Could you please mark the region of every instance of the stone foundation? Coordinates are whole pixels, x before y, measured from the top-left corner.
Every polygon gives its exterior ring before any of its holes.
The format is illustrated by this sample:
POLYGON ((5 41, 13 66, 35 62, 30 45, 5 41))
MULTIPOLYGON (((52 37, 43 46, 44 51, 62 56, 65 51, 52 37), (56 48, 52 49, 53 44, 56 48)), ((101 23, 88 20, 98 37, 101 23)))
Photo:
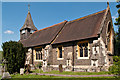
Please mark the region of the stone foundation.
MULTIPOLYGON (((77 72, 97 72, 104 71, 108 71, 109 67, 105 66, 101 67, 97 66, 99 67, 92 66, 88 66, 90 67, 86 66, 82 67, 84 66, 79 67, 77 68, 78 67, 74 67, 74 71, 77 72)), ((73 71, 73 67, 63 67, 63 71, 73 71)), ((59 72, 59 67, 52 67, 51 65, 51 70, 58 70, 59 72)), ((65 66, 65 65, 64 64, 64 66, 65 66)))

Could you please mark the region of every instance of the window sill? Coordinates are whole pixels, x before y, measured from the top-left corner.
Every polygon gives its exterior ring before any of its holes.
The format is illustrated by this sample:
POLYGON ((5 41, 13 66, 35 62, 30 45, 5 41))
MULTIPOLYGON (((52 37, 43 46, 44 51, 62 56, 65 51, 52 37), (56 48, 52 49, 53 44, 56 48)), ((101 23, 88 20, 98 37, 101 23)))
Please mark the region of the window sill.
POLYGON ((57 58, 57 60, 63 60, 65 58, 57 58))
POLYGON ((89 59, 89 57, 79 57, 76 59, 89 59))
POLYGON ((33 60, 36 62, 42 62, 44 60, 33 60))

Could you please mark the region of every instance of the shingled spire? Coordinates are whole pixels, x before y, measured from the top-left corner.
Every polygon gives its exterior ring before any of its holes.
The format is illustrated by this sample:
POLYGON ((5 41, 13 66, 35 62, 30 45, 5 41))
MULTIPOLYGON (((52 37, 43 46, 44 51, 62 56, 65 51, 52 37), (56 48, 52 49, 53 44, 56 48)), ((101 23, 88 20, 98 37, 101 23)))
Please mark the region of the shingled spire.
POLYGON ((28 5, 28 13, 25 21, 24 24, 20 30, 20 40, 26 39, 35 31, 37 31, 37 29, 34 24, 30 13, 30 5, 28 5))
POLYGON ((29 10, 25 21, 24 24, 20 30, 27 28, 34 30, 37 30, 36 26, 35 28, 31 15, 29 10))

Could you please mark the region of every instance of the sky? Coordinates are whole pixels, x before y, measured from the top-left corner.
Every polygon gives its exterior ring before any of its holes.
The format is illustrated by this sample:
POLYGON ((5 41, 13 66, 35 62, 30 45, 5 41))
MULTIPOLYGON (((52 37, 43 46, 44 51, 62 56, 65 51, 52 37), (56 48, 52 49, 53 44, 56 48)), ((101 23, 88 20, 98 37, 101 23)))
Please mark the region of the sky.
MULTIPOLYGON (((0 42, 0 45, 5 42, 10 40, 17 41, 20 39, 20 29, 23 25, 25 21, 28 11, 28 4, 30 4, 30 11, 34 24, 37 28, 38 30, 56 24, 65 20, 69 21, 82 17, 86 16, 90 14, 97 13, 95 12, 101 11, 107 8, 107 2, 5 2, 5 0, 2 3, 2 12, 1 10, 2 18, 2 42, 0 42)), ((116 2, 110 2, 110 9, 112 17, 113 23, 115 22, 115 17, 116 19, 118 15, 117 13, 116 2)), ((115 31, 117 31, 117 26, 113 25, 115 31)), ((1 50, 2 50, 1 46, 0 49, 1 50)), ((1 35, 1 30, 0 33, 1 35)))
POLYGON ((118 0, 0 0, 3 2, 107 2, 107 1, 111 2, 120 1, 118 0))

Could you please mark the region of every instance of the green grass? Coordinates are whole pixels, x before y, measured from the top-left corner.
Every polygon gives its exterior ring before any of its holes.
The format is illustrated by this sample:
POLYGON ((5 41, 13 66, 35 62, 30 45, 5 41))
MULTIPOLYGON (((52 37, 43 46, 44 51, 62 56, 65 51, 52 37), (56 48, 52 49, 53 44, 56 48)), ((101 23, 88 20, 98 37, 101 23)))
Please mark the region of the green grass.
POLYGON ((33 73, 43 73, 54 74, 58 74, 71 75, 104 75, 110 73, 108 72, 103 71, 99 72, 76 72, 68 71, 70 72, 64 71, 60 73, 58 72, 60 71, 53 71, 55 70, 48 72, 44 72, 41 70, 40 72, 39 69, 35 69, 37 70, 33 71, 33 73))
MULTIPOLYGON (((46 76, 46 75, 41 76, 41 75, 24 74, 24 75, 20 75, 21 74, 11 75, 12 78, 75 78, 75 77, 61 77, 61 76, 46 76)), ((94 77, 94 78, 114 78, 114 77, 94 77)), ((88 77, 82 77, 82 78, 88 78, 88 77)), ((93 77, 89 77, 89 78, 93 78, 93 77)), ((77 77, 76 77, 77 78, 77 77)))
MULTIPOLYGON (((77 77, 66 77, 52 76, 43 76, 37 75, 27 74, 29 75, 25 74, 23 75, 18 74, 14 75, 11 75, 12 78, 9 80, 20 80, 18 79, 23 80, 23 79, 25 80, 29 79, 27 80, 36 80, 37 78, 37 80, 41 78, 43 78, 40 80, 45 80, 43 79, 47 80, 45 79, 50 80, 77 80, 75 79, 80 80, 116 80, 115 77, 83 77, 77 78, 79 77, 75 78, 77 77)), ((118 80, 118 79, 117 78, 117 80, 118 80)))
MULTIPOLYGON (((75 79, 80 80, 120 80, 115 78, 116 77, 67 77, 53 76, 48 76, 42 75, 44 76, 38 75, 26 74, 22 75, 18 74, 15 75, 11 74, 11 77, 13 77, 9 80, 24 80, 22 79, 27 80, 36 80, 37 78, 37 80, 41 78, 41 80, 45 80, 43 79, 47 80, 45 79, 50 80, 77 80, 75 79)), ((1 80, 1 75, 0 78, 1 80)))
POLYGON ((11 75, 12 78, 60 78, 62 77, 50 76, 43 76, 37 75, 27 74, 29 75, 25 74, 23 75, 17 74, 15 75, 11 75))

